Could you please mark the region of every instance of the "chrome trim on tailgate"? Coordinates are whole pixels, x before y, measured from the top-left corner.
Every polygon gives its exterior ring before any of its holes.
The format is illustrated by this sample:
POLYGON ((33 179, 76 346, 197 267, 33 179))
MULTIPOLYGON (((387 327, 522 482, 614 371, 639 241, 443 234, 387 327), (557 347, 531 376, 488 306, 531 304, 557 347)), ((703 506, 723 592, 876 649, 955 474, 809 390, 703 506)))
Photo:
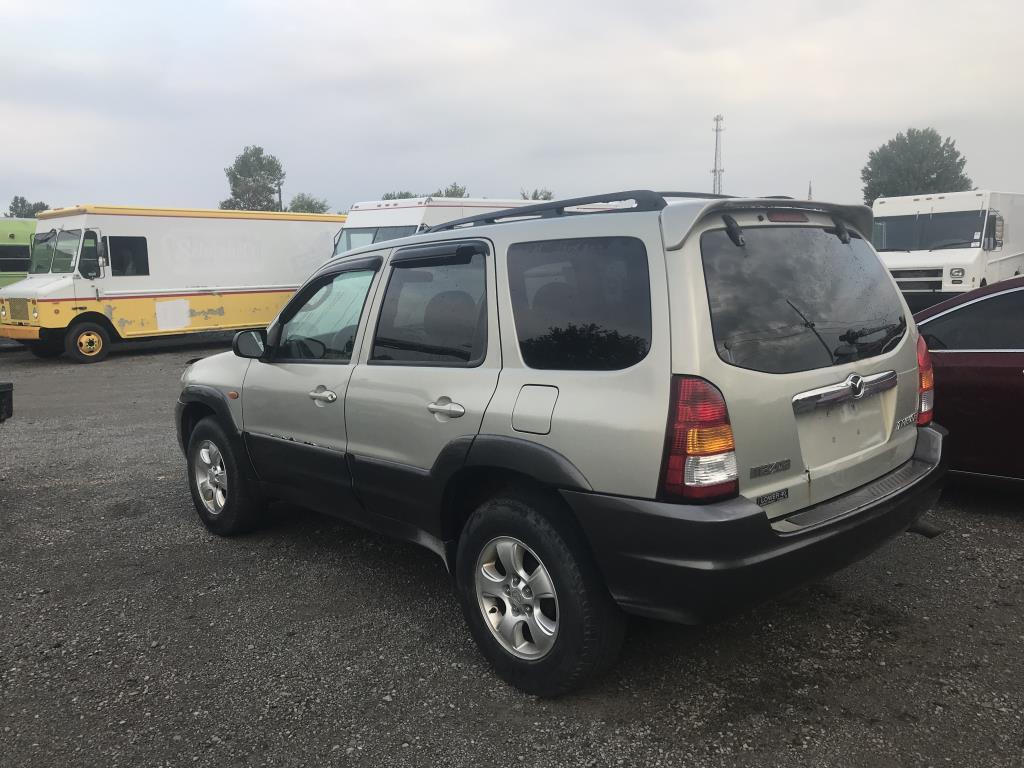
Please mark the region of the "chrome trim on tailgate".
POLYGON ((822 407, 831 407, 839 403, 858 399, 894 388, 897 383, 897 373, 892 370, 866 376, 851 374, 845 381, 797 394, 792 398, 792 406, 795 414, 807 413, 822 407))

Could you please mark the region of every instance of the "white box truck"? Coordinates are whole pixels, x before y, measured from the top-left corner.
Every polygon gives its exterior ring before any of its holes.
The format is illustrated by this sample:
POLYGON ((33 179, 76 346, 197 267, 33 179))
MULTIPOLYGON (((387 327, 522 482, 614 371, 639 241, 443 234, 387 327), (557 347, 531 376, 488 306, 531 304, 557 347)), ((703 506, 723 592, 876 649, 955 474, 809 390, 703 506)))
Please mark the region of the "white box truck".
POLYGON ((984 190, 962 192, 927 194, 876 199, 873 205, 874 219, 872 242, 914 312, 951 296, 1024 273, 1024 195, 984 190))
POLYGON ((0 338, 18 339, 40 358, 65 354, 81 363, 103 360, 114 341, 266 326, 307 276, 326 260, 345 216, 291 213, 85 205, 43 212, 39 214, 28 277, 0 290, 0 338))

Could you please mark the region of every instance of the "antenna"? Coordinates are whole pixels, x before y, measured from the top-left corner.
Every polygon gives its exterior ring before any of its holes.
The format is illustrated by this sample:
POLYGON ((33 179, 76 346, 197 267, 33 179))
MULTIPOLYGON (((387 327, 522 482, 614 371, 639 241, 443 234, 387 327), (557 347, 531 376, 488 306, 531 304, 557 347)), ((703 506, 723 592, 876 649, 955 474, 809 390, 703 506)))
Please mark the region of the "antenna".
POLYGON ((716 114, 713 119, 715 126, 713 130, 715 134, 715 148, 714 167, 711 172, 713 179, 713 188, 712 192, 715 194, 722 194, 722 175, 725 171, 722 167, 721 140, 721 135, 724 129, 723 124, 724 118, 722 114, 716 114))
POLYGON ((809 180, 808 187, 807 200, 809 201, 813 200, 812 180, 809 180))

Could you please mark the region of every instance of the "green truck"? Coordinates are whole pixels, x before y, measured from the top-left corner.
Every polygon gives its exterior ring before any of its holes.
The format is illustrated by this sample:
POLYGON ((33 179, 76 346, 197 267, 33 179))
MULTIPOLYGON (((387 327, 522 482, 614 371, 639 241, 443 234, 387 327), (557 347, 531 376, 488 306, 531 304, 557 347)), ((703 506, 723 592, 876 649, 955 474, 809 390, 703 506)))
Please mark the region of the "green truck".
POLYGON ((29 270, 33 237, 36 229, 36 219, 6 218, 0 218, 0 288, 23 279, 29 270))

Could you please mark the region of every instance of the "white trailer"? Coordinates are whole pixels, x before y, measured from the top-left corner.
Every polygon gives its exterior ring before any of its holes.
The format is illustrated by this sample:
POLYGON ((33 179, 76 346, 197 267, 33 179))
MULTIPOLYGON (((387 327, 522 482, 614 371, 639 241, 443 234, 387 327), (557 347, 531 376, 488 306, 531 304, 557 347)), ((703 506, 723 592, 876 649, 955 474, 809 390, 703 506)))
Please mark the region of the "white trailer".
POLYGON ((927 194, 877 199, 873 205, 874 218, 873 243, 914 312, 951 296, 1024 273, 1024 195, 984 190, 962 192, 927 194))
POLYGON ((347 217, 338 215, 84 205, 48 211, 39 214, 28 278, 0 289, 0 337, 20 340, 41 358, 65 353, 82 363, 101 360, 117 340, 267 326, 299 285, 328 257, 334 238, 347 217))

